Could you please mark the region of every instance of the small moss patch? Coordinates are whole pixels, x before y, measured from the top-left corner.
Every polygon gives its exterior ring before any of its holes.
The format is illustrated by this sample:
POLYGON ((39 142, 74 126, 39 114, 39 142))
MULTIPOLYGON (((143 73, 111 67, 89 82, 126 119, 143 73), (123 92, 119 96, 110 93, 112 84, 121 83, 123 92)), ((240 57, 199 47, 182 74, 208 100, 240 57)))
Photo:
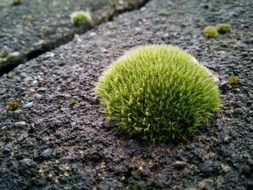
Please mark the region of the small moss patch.
POLYGON ((210 38, 216 38, 219 34, 216 28, 217 27, 211 26, 207 26, 203 29, 203 33, 205 37, 210 38))
POLYGON ((84 11, 78 11, 73 13, 72 13, 70 17, 72 24, 77 27, 87 24, 90 24, 92 20, 92 19, 89 13, 84 11))
POLYGON ((238 76, 232 75, 230 77, 229 75, 228 81, 230 85, 236 85, 240 83, 240 80, 238 76))
POLYGON ((16 100, 13 100, 9 102, 5 105, 5 109, 8 111, 14 111, 20 107, 20 102, 16 100))
POLYGON ((232 31, 232 28, 230 24, 225 23, 221 23, 216 25, 216 30, 217 28, 218 33, 223 34, 228 33, 232 31))

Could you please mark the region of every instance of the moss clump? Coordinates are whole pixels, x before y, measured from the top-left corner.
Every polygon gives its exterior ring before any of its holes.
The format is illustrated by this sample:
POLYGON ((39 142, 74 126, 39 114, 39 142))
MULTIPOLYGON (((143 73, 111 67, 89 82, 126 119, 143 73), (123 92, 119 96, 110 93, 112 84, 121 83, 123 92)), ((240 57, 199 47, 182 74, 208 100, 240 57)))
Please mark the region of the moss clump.
POLYGON ((204 28, 203 31, 204 36, 208 38, 215 38, 219 35, 217 30, 216 27, 212 26, 208 26, 204 28))
POLYGON ((9 102, 5 105, 5 109, 8 111, 14 111, 20 107, 20 105, 19 101, 15 100, 13 100, 9 102))
POLYGON ((228 81, 230 85, 236 85, 240 83, 240 80, 238 76, 232 75, 230 77, 229 75, 228 81))
POLYGON ((139 47, 127 53, 113 63, 100 79, 96 86, 96 93, 99 97, 105 113, 108 118, 119 126, 119 128, 131 135, 138 135, 149 141, 165 141, 173 139, 185 139, 188 135, 192 134, 193 130, 204 122, 210 117, 211 113, 219 108, 219 93, 218 88, 213 79, 205 68, 197 63, 196 59, 187 53, 177 47, 162 45, 148 45, 150 46, 139 47))
POLYGON ((223 34, 228 33, 232 31, 232 28, 230 24, 225 23, 221 23, 216 25, 216 30, 217 28, 218 33, 223 34))
POLYGON ((89 13, 87 12, 82 11, 79 11, 72 13, 70 17, 71 19, 71 21, 73 25, 78 27, 79 26, 85 25, 86 24, 90 24, 92 20, 92 19, 89 13))

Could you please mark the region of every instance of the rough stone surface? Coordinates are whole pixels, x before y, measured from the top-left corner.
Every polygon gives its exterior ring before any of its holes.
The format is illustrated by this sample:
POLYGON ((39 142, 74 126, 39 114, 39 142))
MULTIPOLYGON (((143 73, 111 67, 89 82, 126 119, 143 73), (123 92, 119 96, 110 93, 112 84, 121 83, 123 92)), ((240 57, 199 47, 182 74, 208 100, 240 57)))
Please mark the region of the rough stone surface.
POLYGON ((0 1, 0 18, 1 22, 0 27, 0 75, 13 65, 16 65, 26 61, 26 59, 30 59, 44 52, 52 49, 71 40, 75 34, 82 33, 89 29, 92 26, 74 27, 70 21, 70 14, 75 11, 82 10, 90 12, 93 19, 93 27, 108 19, 119 12, 130 10, 137 8, 147 1, 145 0, 31 0, 23 0, 21 4, 17 6, 12 5, 12 0, 5 1, 0 1))
POLYGON ((253 108, 252 104, 253 74, 252 56, 253 42, 253 27, 252 2, 248 0, 201 1, 197 0, 152 0, 139 10, 119 15, 114 21, 103 24, 69 43, 24 64, 19 66, 9 73, 0 78, 0 145, 1 149, 0 158, 0 189, 125 189, 195 189, 244 190, 252 188, 253 144, 253 108), (177 45, 189 52, 218 76, 223 89, 221 96, 222 107, 212 120, 199 128, 188 142, 148 145, 136 139, 131 139, 117 130, 116 126, 108 122, 103 116, 99 102, 94 92, 94 87, 99 77, 114 60, 133 47, 152 43, 177 45), (233 28, 232 33, 222 35, 215 39, 206 39, 202 34, 203 27, 207 25, 214 25, 221 22, 229 22, 233 28), (13 99, 19 100, 22 106, 14 112, 6 112, 3 105, 13 99), (230 74, 237 74, 240 78, 240 85, 224 87, 227 79, 230 74), (176 161, 183 161, 185 166, 179 170, 175 166, 176 161), (27 125, 16 127, 15 122, 25 121, 27 125), (34 106, 22 108, 32 101, 34 106), (73 105, 73 99, 78 101, 73 105))

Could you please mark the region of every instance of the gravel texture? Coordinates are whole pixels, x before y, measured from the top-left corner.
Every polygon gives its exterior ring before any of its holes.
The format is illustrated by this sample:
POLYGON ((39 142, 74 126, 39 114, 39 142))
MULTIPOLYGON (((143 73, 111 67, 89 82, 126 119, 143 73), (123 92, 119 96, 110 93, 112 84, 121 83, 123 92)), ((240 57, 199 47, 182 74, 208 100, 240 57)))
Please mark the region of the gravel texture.
POLYGON ((0 27, 0 74, 1 74, 9 70, 14 66, 26 61, 39 55, 42 53, 52 49, 73 39, 74 35, 78 33, 82 33, 91 28, 90 25, 79 27, 74 27, 70 21, 70 15, 72 12, 82 10, 90 12, 93 19, 93 26, 97 26, 97 25, 113 16, 119 12, 133 9, 138 7, 145 3, 148 0, 31 0, 23 0, 20 5, 12 6, 12 0, 2 0, 0 3, 0 18, 1 22, 0 27))
POLYGON ((0 189, 99 189, 103 190, 112 189, 184 189, 193 190, 198 189, 241 190, 252 189, 253 185, 253 68, 252 60, 253 50, 253 6, 251 0, 211 0, 176 0, 152 0, 139 10, 119 15, 114 21, 105 23, 81 36, 69 43, 15 68, 14 70, 0 78, 0 145, 1 149, 0 160, 0 189), (99 101, 94 92, 94 86, 104 70, 118 57, 134 46, 154 43, 172 44, 181 47, 196 57, 201 63, 209 68, 220 80, 221 99, 223 106, 210 122, 201 127, 189 141, 180 143, 173 143, 150 145, 141 142, 137 139, 131 139, 118 131, 117 127, 106 121, 102 113, 99 101), (207 39, 203 37, 202 30, 206 25, 214 25, 221 22, 229 22, 233 28, 232 33, 221 35, 215 39, 207 39), (20 108, 13 112, 5 110, 4 105, 11 100, 18 100, 21 104, 20 108), (240 77, 240 84, 231 86, 227 83, 227 79, 232 73, 240 77))

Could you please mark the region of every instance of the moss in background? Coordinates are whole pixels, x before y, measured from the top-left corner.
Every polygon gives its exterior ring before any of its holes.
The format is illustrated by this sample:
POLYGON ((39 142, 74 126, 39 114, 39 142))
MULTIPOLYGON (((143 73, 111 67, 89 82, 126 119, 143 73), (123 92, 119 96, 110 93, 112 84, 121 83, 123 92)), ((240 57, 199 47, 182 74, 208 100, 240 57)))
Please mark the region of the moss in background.
POLYGON ((89 13, 87 12, 82 11, 79 11, 72 13, 70 17, 72 24, 77 27, 87 24, 90 24, 92 20, 92 19, 89 13))
POLYGON ((214 38, 218 37, 219 34, 216 28, 217 27, 211 26, 207 26, 203 29, 203 33, 205 37, 210 38, 214 38))
POLYGON ((218 33, 223 34, 228 33, 232 31, 232 28, 230 24, 225 23, 221 23, 216 25, 216 30, 217 28, 218 33))

